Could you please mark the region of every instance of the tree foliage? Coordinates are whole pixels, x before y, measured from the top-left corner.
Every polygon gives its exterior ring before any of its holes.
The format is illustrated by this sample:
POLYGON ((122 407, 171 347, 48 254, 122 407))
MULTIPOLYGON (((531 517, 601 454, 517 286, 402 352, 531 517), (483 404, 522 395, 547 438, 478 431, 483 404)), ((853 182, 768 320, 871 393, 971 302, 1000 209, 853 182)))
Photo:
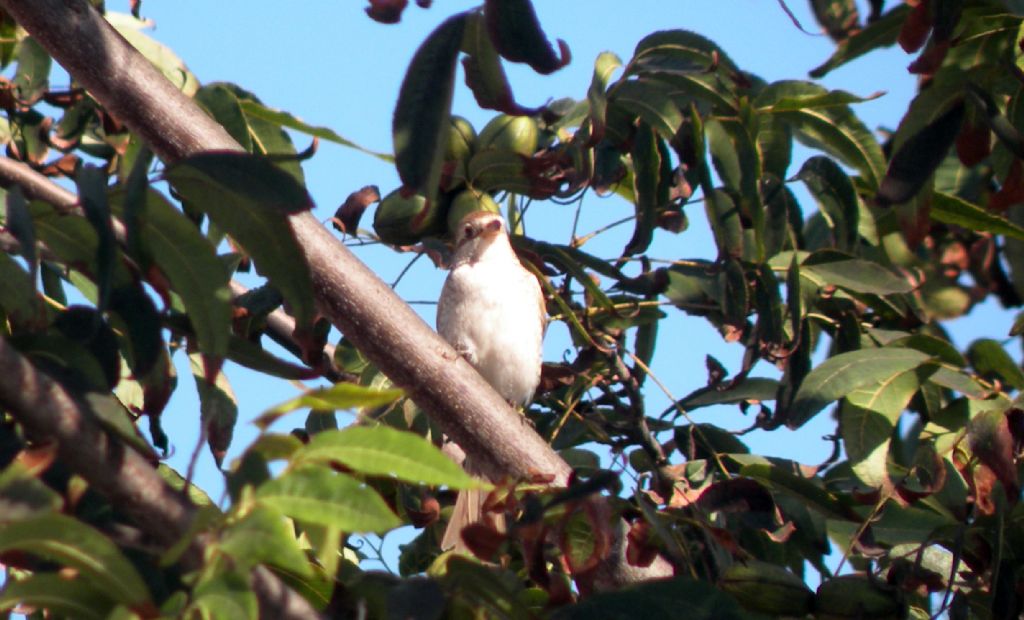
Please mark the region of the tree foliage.
MULTIPOLYGON (((634 230, 615 256, 592 254, 585 239, 515 237, 521 256, 543 282, 550 320, 565 323, 574 340, 571 360, 549 366, 522 433, 539 433, 574 470, 568 485, 550 486, 553 474, 474 480, 442 454, 439 425, 344 337, 328 345, 329 325, 319 317, 307 250, 289 231, 289 217, 313 207, 292 137, 296 132, 358 148, 340 135, 268 107, 238 84, 200 84, 175 55, 138 31, 126 15, 107 20, 249 153, 206 152, 156 168, 146 143, 83 88, 53 89, 49 51, 8 16, 0 24, 0 62, 13 77, 0 79, 0 135, 9 155, 0 173, 7 190, 0 232, 0 343, 70 394, 113 447, 144 457, 168 485, 187 493, 193 510, 187 538, 167 548, 125 507, 105 495, 29 422, 10 382, 0 385, 0 560, 8 569, 0 604, 73 617, 243 617, 256 615, 261 593, 249 575, 266 568, 319 612, 380 617, 620 617, 654 613, 680 617, 1014 618, 1024 610, 1020 462, 1024 414, 1018 403, 1024 372, 1005 348, 1024 332, 1024 320, 958 350, 943 326, 989 298, 1014 308, 1024 300, 1024 6, 1008 0, 876 2, 863 20, 852 0, 810 3, 836 51, 805 79, 764 82, 699 33, 672 29, 645 36, 628 59, 601 54, 587 92, 531 110, 517 103, 503 66, 512 61, 552 74, 570 61, 570 43, 549 38, 528 0, 489 0, 477 9, 442 18, 412 58, 395 104, 393 158, 401 184, 382 198, 373 187, 353 194, 333 220, 344 234, 377 239, 402 251, 445 257, 449 226, 468 210, 503 208, 514 232, 545 206, 616 193, 634 230), (201 403, 195 417, 218 464, 231 443, 239 412, 223 364, 227 359, 273 380, 330 380, 259 417, 260 435, 225 472, 230 501, 217 505, 160 460, 170 445, 160 419, 178 387, 174 357, 187 356, 201 403), (647 409, 660 323, 700 316, 743 353, 741 367, 729 370, 709 356, 707 379, 663 412, 647 409), (814 80, 881 47, 899 44, 909 54, 921 88, 893 132, 880 136, 857 117, 858 95, 824 88, 814 80), (752 430, 795 429, 824 414, 835 419, 835 454, 825 463, 802 463, 752 454, 741 434, 690 420, 690 412, 717 404, 752 412, 752 430), (475 558, 456 556, 438 548, 455 489, 485 489, 487 511, 508 515, 506 531, 478 523, 462 533, 475 558), (350 537, 406 524, 421 530, 399 557, 400 577, 367 571, 350 537), (662 267, 647 254, 656 236, 685 236, 694 210, 703 211, 717 256, 676 255, 662 267), (633 568, 669 564, 675 576, 608 590, 601 580, 602 563, 619 551, 633 568), (450 109, 459 67, 478 104, 497 115, 479 131, 450 109), (266 285, 243 293, 230 280, 251 265, 266 285), (295 409, 308 412, 304 425, 287 434, 269 428, 295 409), (334 411, 358 408, 360 424, 339 430, 334 411), (261 344, 265 334, 283 343, 296 357, 285 360, 261 344), (377 202, 371 231, 359 227, 363 213, 377 202), (617 470, 601 470, 599 453, 612 453, 617 470), (51 186, 63 178, 73 183, 77 197, 51 186), (186 549, 192 537, 203 542, 198 561, 186 549), (813 155, 794 162, 797 142, 813 155)), ((408 3, 370 0, 369 17, 395 23, 408 3)))

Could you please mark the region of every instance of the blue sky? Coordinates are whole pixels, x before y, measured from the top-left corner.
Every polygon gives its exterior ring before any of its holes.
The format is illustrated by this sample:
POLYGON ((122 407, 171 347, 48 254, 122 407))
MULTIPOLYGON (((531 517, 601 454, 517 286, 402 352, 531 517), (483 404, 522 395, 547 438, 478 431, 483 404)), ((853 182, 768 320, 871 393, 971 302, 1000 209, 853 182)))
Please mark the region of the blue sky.
MULTIPOLYGON (((325 126, 370 149, 390 152, 392 107, 409 58, 431 29, 453 13, 476 6, 472 1, 435 2, 429 11, 410 4, 400 25, 379 25, 368 18, 360 1, 261 2, 230 0, 217 2, 144 0, 141 14, 156 24, 149 34, 175 51, 203 83, 229 80, 257 94, 267 105, 289 111, 312 124, 325 126)), ((712 0, 677 2, 589 0, 585 2, 536 1, 541 23, 551 37, 565 39, 573 53, 571 65, 549 76, 537 76, 524 67, 509 67, 513 89, 520 103, 537 106, 554 97, 584 98, 598 53, 608 50, 628 60, 637 41, 654 30, 691 29, 717 42, 741 68, 768 80, 802 79, 834 49, 828 37, 801 32, 776 1, 765 0, 712 0)), ((712 354, 733 371, 739 369, 740 347, 724 345, 718 334, 702 320, 669 308, 652 368, 677 399, 705 383, 705 354, 712 354)), ((854 108, 870 129, 896 127, 916 86, 906 67, 912 59, 897 48, 870 55, 829 75, 823 85, 865 96, 883 90, 888 94, 854 108)), ((393 168, 367 155, 323 142, 317 155, 303 165, 320 220, 326 220, 353 189, 376 183, 385 194, 399 185, 393 168)), ((295 395, 296 385, 260 380, 234 366, 226 367, 239 401, 241 419, 229 457, 236 456, 255 435, 249 421, 269 406, 295 395)), ((754 452, 791 457, 811 465, 826 459, 832 446, 819 438, 835 429, 825 413, 799 432, 782 431, 746 436, 754 452)), ((179 365, 180 386, 165 416, 165 426, 176 447, 170 464, 183 472, 196 440, 198 410, 186 365, 179 365)), ((679 236, 661 232, 650 254, 661 259, 715 258, 715 251, 698 205, 688 211, 692 227, 679 236)), ((531 207, 528 234, 555 243, 568 241, 574 208, 552 204, 531 207)), ((424 260, 417 263, 396 289, 405 299, 435 300, 445 274, 424 260)), ((587 232, 632 213, 632 207, 616 199, 589 196, 584 200, 580 231, 587 232)), ((1012 316, 986 306, 956 327, 962 345, 982 326, 997 338, 1007 334, 1012 316)), ((378 246, 358 249, 357 254, 390 283, 411 259, 378 246)), ((751 424, 731 407, 698 411, 694 419, 737 430, 751 424)), ((494 113, 479 110, 465 88, 458 89, 453 111, 470 119, 479 129, 494 113)), ((586 249, 610 257, 623 246, 631 231, 628 225, 611 231, 586 249)), ((197 482, 218 498, 222 486, 211 458, 204 452, 199 463, 197 482)), ((563 326, 552 326, 546 348, 547 360, 561 360, 569 343, 563 326)), ((806 30, 818 31, 805 0, 791 0, 788 5, 806 30)), ((649 384, 649 411, 660 411, 670 400, 649 384)), ((275 426, 282 431, 302 424, 302 414, 295 414, 275 426)), ((416 305, 426 321, 433 325, 433 306, 416 305)), ((108 10, 127 12, 127 1, 107 1, 108 10)), ((296 136, 298 148, 308 146, 308 138, 296 136)), ((814 210, 813 202, 803 194, 805 210, 814 210)), ((341 425, 352 418, 339 413, 341 425)), ((763 363, 759 374, 772 374, 763 363)), ((790 170, 799 170, 799 158, 790 170)))

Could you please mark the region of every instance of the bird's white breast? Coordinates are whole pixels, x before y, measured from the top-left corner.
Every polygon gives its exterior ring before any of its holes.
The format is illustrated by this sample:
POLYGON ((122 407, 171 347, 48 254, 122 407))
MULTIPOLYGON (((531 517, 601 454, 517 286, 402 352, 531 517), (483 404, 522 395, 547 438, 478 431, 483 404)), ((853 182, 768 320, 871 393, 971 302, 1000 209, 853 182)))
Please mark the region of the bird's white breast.
POLYGON ((438 307, 438 332, 471 362, 481 375, 506 399, 515 403, 524 404, 530 401, 539 382, 542 354, 542 343, 545 324, 540 287, 535 277, 523 268, 513 254, 500 260, 484 260, 464 263, 454 267, 445 283, 438 307))

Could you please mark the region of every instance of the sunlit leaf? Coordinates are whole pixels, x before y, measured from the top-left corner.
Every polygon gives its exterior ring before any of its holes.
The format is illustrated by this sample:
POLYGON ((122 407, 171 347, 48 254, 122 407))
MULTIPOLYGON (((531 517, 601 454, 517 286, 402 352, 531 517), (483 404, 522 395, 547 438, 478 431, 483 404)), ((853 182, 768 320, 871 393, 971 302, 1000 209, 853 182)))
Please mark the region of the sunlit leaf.
POLYGON ((418 435, 384 426, 369 427, 353 426, 343 430, 319 432, 310 441, 293 455, 292 462, 296 465, 309 462, 323 463, 337 462, 360 474, 380 476, 391 476, 403 481, 432 485, 442 485, 452 488, 473 488, 481 485, 434 446, 418 435))
POLYGON ((18 580, 8 579, 0 595, 0 608, 9 611, 20 605, 49 610, 64 617, 86 620, 105 620, 114 604, 94 584, 82 579, 66 579, 55 573, 37 573, 18 580))
POLYGON ((336 527, 350 533, 384 532, 400 525, 400 521, 376 492, 350 476, 334 472, 325 467, 305 467, 287 473, 260 486, 256 494, 258 503, 272 507, 284 514, 298 520, 320 525, 336 527))
POLYGON ((222 532, 218 545, 221 550, 246 566, 252 567, 258 564, 268 564, 292 574, 307 576, 312 573, 311 566, 305 555, 299 547, 294 530, 281 513, 267 505, 257 507, 222 532))
POLYGON ((926 354, 913 349, 897 348, 878 348, 853 351, 833 356, 814 368, 803 381, 787 414, 786 423, 790 428, 798 428, 829 404, 862 387, 887 380, 896 375, 915 368, 932 358, 926 354))
POLYGON ((259 428, 264 429, 284 414, 302 408, 319 409, 323 410, 348 409, 359 407, 373 407, 387 405, 403 396, 403 391, 399 389, 389 389, 383 390, 347 383, 339 383, 327 388, 311 390, 298 397, 277 405, 260 415, 254 422, 259 428))

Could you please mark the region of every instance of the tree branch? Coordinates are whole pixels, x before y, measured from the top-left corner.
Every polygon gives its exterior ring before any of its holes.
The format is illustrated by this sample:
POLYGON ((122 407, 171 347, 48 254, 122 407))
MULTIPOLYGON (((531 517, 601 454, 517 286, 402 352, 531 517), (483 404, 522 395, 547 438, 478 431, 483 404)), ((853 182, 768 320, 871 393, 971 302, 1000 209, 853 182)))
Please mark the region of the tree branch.
MULTIPOLYGON (((5 339, 0 338, 0 406, 15 417, 32 436, 56 441, 59 458, 143 528, 145 532, 165 548, 169 548, 184 537, 193 535, 190 529, 197 509, 184 495, 167 485, 149 461, 118 439, 110 437, 96 421, 90 410, 56 382, 38 370, 5 339)), ((268 569, 257 569, 251 575, 253 587, 265 617, 300 619, 314 618, 318 615, 305 599, 286 588, 268 569)), ((183 564, 190 569, 199 569, 203 564, 204 542, 193 538, 182 557, 183 564)))
MULTIPOLYGON (((385 284, 320 224, 310 212, 291 217, 292 233, 306 252, 319 308, 366 356, 438 423, 442 430, 457 442, 492 479, 550 476, 557 485, 566 484, 571 469, 474 370, 385 284)), ((96 13, 85 0, 0 0, 0 5, 41 43, 53 57, 111 113, 138 135, 167 163, 207 150, 241 150, 224 129, 175 88, 96 13)), ((613 558, 608 577, 613 584, 634 581, 637 576, 622 558, 613 558)), ((664 575, 669 569, 665 563, 645 572, 645 577, 664 575)))

